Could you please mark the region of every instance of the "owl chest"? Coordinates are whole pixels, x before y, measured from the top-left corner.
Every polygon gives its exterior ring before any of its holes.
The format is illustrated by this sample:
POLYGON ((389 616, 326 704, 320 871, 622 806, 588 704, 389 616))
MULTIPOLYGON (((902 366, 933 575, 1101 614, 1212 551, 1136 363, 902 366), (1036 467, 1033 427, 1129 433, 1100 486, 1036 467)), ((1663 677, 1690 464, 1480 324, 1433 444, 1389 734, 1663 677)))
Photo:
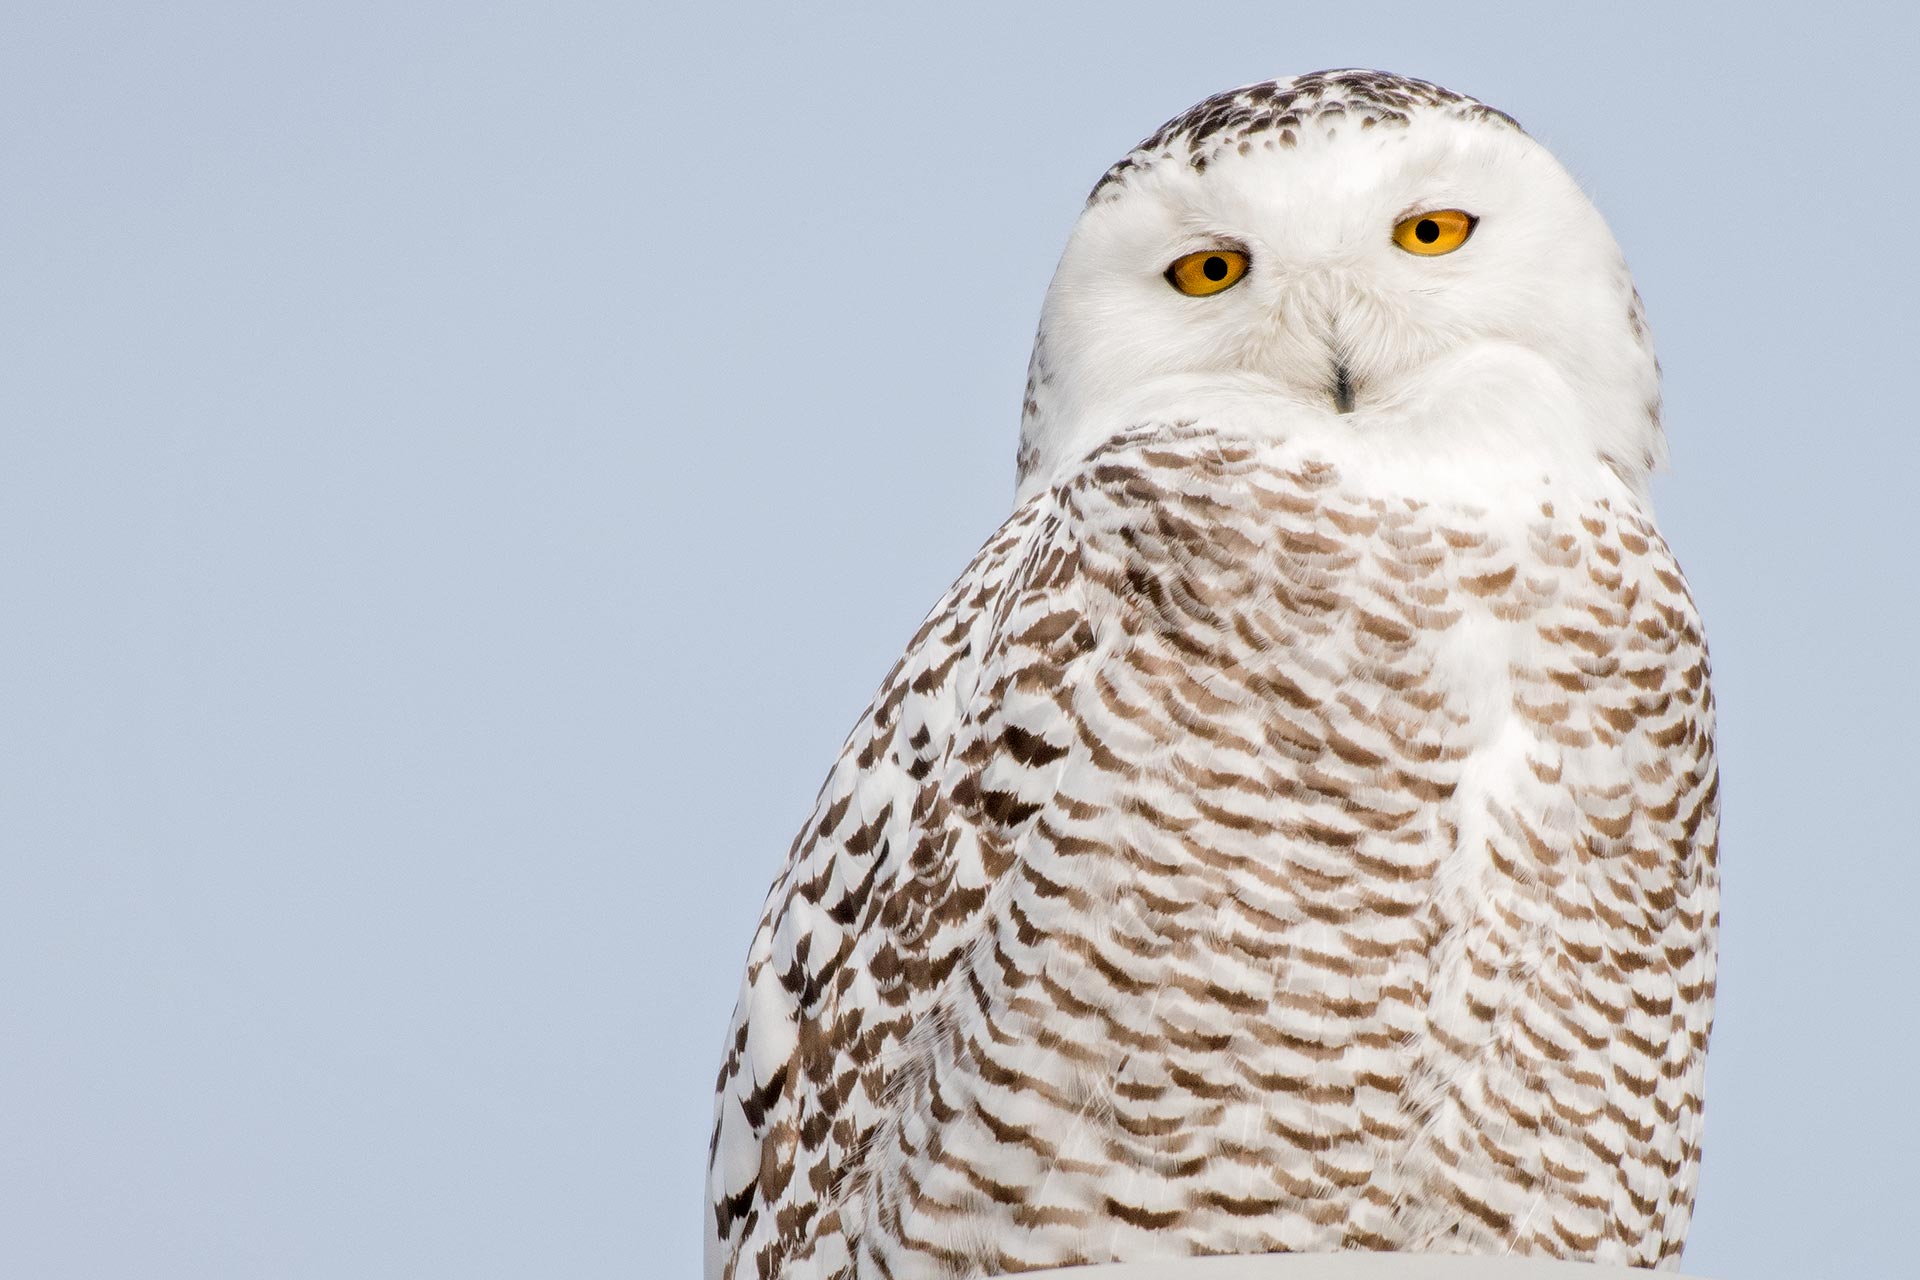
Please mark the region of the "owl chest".
POLYGON ((995 690, 996 725, 961 758, 983 866, 997 867, 980 934, 971 934, 905 1062, 901 1185, 1005 1226, 984 1180, 1059 1238, 1060 1257, 1118 1256, 1171 1227, 1220 1252, 1433 1247, 1452 1240, 1502 1247, 1507 1227, 1543 1211, 1594 1234, 1625 1175, 1682 1167, 1705 987, 1708 948, 1711 888, 1661 851, 1693 833, 1676 795, 1692 787, 1710 806, 1710 760, 1691 781, 1662 761, 1704 678, 1680 612, 1647 600, 1606 540, 1553 520, 1502 531, 1366 505, 1331 512, 1304 499, 1278 527, 1264 510, 1222 534, 1225 497, 1189 522, 1160 521, 1079 553, 1089 593, 1070 628, 1050 600, 1005 625, 1036 645, 995 690))
POLYGON ((1205 1082, 1213 1097, 1189 1094, 1197 1114, 1280 1096, 1302 1104, 1301 1121, 1325 1124, 1332 1103, 1361 1109, 1368 1091, 1404 1092, 1416 1048, 1435 1036, 1482 1037, 1550 957, 1591 942, 1595 913, 1575 856, 1592 797, 1620 794, 1630 763, 1585 728, 1605 691, 1554 683, 1552 631, 1604 593, 1560 564, 1441 530, 1347 549, 1336 572, 1301 556, 1198 582, 1190 558, 1169 555, 1133 593, 1153 603, 1111 625, 1073 693, 1079 740, 1096 745, 1059 774, 1060 808, 1027 844, 1024 875, 1008 898, 1028 955, 1062 997, 1035 1020, 1058 1022, 1059 1008, 1085 1009, 1111 1068, 1205 1082))

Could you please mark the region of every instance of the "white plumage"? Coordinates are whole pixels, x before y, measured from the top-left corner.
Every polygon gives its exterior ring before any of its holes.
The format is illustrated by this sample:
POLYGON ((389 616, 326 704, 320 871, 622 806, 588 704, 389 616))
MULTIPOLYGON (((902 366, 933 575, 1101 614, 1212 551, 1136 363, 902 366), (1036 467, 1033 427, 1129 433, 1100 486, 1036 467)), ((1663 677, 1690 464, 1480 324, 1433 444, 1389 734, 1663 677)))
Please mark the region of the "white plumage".
POLYGON ((1328 72, 1221 94, 1171 122, 1108 172, 1075 229, 1046 300, 1025 407, 1018 508, 935 609, 851 736, 767 901, 720 1076, 710 1182, 709 1277, 950 1277, 1176 1254, 1355 1248, 1534 1253, 1645 1265, 1677 1261, 1693 1199, 1717 917, 1717 789, 1705 645, 1683 582, 1653 524, 1644 479, 1661 455, 1656 365, 1631 279, 1599 216, 1551 157, 1504 116, 1435 86, 1373 72, 1328 72))

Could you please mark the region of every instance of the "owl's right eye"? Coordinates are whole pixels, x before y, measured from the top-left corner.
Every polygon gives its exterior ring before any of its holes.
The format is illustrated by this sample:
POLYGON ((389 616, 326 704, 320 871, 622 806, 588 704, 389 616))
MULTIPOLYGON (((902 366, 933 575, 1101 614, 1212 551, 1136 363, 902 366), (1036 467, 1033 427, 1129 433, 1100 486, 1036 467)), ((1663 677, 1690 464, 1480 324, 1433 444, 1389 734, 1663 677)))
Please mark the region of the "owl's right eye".
POLYGON ((1221 248, 1205 250, 1185 255, 1174 261, 1166 270, 1165 277, 1174 288, 1184 295, 1198 297, 1216 294, 1230 288, 1245 276, 1250 264, 1249 256, 1241 251, 1221 248))

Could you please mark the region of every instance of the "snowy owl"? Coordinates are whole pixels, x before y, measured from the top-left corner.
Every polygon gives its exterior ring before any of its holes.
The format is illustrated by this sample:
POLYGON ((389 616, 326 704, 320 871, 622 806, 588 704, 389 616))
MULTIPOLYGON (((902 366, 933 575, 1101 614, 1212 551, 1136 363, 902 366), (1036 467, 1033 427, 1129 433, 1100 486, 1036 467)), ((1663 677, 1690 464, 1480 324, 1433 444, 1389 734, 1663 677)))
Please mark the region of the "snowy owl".
POLYGON ((1652 519, 1646 477, 1663 457, 1656 362, 1636 288, 1604 221, 1557 162, 1504 114, 1435 85, 1376 72, 1336 70, 1225 92, 1172 120, 1104 174, 1073 231, 1044 303, 1024 408, 1016 508, 928 617, 848 739, 768 896, 725 1047, 708 1175, 707 1273, 711 1278, 958 1277, 1181 1255, 1351 1249, 1534 1254, 1630 1265, 1677 1264, 1696 1186, 1717 922, 1717 783, 1707 651, 1686 586, 1652 519))

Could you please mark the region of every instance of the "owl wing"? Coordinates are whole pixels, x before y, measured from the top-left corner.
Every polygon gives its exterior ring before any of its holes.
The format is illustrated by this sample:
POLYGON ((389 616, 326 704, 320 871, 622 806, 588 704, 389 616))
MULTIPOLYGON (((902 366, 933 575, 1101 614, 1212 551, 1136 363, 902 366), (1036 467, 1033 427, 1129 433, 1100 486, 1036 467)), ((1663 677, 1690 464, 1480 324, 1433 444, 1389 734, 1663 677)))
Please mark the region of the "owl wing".
POLYGON ((1076 559, 1069 519, 1052 494, 1031 498, 996 532, 927 618, 849 736, 772 888, 751 949, 719 1076, 709 1170, 708 1277, 767 1274, 814 1234, 840 1183, 881 1120, 889 1057, 932 1008, 943 984, 979 930, 987 892, 1012 861, 1012 846, 1042 806, 1020 797, 1049 794, 1041 778, 1064 752, 1025 727, 1050 722, 1065 663, 1093 642, 1077 603, 1076 559))

